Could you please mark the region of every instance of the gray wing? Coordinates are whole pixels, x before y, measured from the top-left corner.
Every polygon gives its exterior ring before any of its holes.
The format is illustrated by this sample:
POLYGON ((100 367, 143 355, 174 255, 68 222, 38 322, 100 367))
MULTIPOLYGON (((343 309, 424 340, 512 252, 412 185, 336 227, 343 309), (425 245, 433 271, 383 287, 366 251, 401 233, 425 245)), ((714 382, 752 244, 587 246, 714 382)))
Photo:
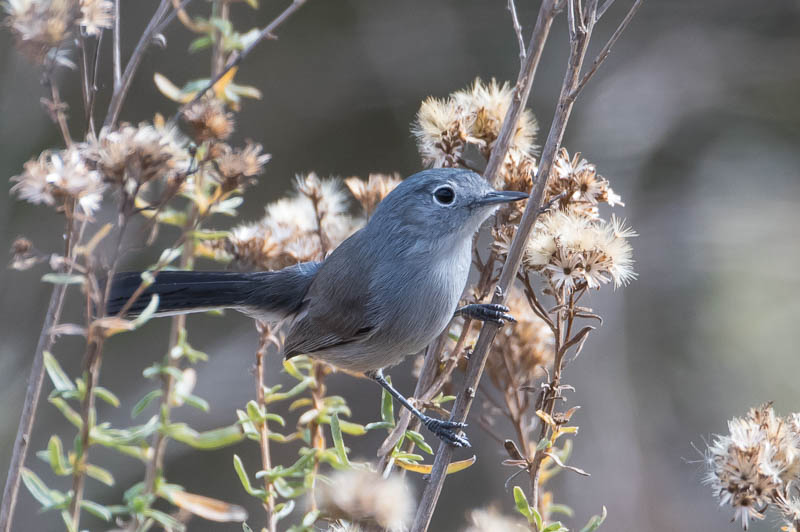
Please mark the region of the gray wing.
POLYGON ((300 354, 309 354, 360 340, 374 332, 374 326, 370 319, 369 306, 369 284, 371 263, 360 243, 361 231, 344 241, 325 261, 317 273, 306 295, 303 308, 287 334, 284 346, 284 355, 287 359, 300 354))

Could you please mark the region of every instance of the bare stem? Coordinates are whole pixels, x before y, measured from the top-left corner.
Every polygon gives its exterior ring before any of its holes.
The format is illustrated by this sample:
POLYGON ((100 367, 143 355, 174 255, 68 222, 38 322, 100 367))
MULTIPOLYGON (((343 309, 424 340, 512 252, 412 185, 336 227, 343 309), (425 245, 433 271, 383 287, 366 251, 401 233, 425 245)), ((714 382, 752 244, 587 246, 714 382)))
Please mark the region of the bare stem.
POLYGON ((508 9, 511 13, 513 29, 517 38, 519 49, 519 56, 521 63, 524 62, 526 56, 526 52, 524 43, 524 39, 522 33, 522 29, 519 22, 515 5, 514 0, 508 0, 508 9))
POLYGON ((114 16, 113 39, 113 53, 112 57, 113 67, 113 91, 116 92, 119 88, 121 84, 121 48, 120 43, 121 39, 120 24, 120 0, 114 0, 114 16))
MULTIPOLYGON (((272 337, 272 330, 268 324, 257 322, 257 328, 260 333, 261 338, 259 347, 256 353, 256 395, 258 404, 262 409, 266 410, 264 391, 264 358, 272 337)), ((267 494, 267 499, 264 505, 267 516, 267 531, 272 532, 277 532, 277 523, 275 519, 275 501, 269 476, 265 475, 264 480, 264 488, 267 494)), ((269 428, 266 420, 259 426, 259 438, 261 450, 262 466, 265 471, 272 470, 269 434, 269 428)))
MULTIPOLYGON (((582 7, 577 0, 570 2, 570 57, 557 108, 539 165, 538 178, 515 235, 492 302, 500 304, 504 303, 521 263, 524 246, 538 216, 548 176, 562 139, 574 101, 570 96, 578 83, 582 64, 594 24, 597 5, 597 1, 589 0, 586 7, 586 15, 576 21, 575 12, 580 12, 582 7)), ((487 321, 483 326, 467 368, 467 375, 450 419, 457 421, 465 420, 479 384, 491 344, 498 329, 498 325, 487 321)), ((453 448, 446 444, 441 444, 437 452, 430 480, 423 494, 412 529, 413 532, 422 532, 427 530, 443 484, 447 467, 452 459, 453 448)), ((516 126, 521 109, 514 112, 512 104, 505 118, 498 140, 506 142, 492 152, 486 175, 487 179, 493 181, 506 153, 507 145, 516 126)), ((528 62, 539 56, 535 51, 535 43, 540 42, 542 47, 554 15, 554 3, 546 0, 542 5, 530 45, 534 51, 528 54, 528 62)), ((518 96, 513 102, 519 106, 525 101, 530 90, 533 76, 523 74, 528 68, 523 67, 515 92, 518 96)))
POLYGON ((115 87, 103 126, 112 128, 116 125, 122 105, 127 94, 136 71, 140 64, 146 50, 155 35, 155 30, 159 27, 162 20, 166 14, 170 4, 170 0, 161 0, 153 16, 149 22, 124 70, 118 87, 115 87))

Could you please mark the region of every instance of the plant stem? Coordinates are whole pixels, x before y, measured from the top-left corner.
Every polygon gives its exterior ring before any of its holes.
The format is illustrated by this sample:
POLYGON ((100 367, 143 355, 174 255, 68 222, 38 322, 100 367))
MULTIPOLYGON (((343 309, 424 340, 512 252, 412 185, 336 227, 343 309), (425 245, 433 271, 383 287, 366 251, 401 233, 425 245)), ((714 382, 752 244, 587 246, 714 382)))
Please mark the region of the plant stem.
MULTIPOLYGON (((264 358, 273 333, 268 323, 256 322, 261 337, 259 347, 256 353, 256 396, 259 407, 266 411, 264 391, 264 358)), ((272 469, 270 448, 269 429, 266 419, 259 427, 260 444, 263 470, 268 471, 272 469)), ((274 518, 275 508, 275 501, 269 477, 264 476, 264 487, 267 494, 267 499, 264 505, 267 516, 267 531, 272 532, 277 532, 277 523, 274 518)))

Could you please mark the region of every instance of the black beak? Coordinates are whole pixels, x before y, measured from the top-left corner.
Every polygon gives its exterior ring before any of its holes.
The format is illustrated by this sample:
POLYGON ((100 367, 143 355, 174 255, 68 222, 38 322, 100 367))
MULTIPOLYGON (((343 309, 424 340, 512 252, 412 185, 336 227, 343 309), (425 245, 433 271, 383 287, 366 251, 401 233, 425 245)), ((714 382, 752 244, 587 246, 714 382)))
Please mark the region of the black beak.
POLYGON ((487 205, 517 201, 530 197, 527 193, 514 191, 503 191, 493 190, 477 201, 478 205, 487 205))

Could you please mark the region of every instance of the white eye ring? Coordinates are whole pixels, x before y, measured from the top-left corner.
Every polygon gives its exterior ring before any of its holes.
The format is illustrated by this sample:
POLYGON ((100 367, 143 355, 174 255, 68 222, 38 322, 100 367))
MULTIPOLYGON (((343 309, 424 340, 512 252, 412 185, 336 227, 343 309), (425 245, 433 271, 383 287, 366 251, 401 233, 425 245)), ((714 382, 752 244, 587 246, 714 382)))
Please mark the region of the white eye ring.
POLYGON ((456 196, 455 192, 452 186, 448 185, 443 185, 436 189, 433 193, 433 197, 435 202, 440 205, 445 206, 451 206, 455 202, 456 196))

